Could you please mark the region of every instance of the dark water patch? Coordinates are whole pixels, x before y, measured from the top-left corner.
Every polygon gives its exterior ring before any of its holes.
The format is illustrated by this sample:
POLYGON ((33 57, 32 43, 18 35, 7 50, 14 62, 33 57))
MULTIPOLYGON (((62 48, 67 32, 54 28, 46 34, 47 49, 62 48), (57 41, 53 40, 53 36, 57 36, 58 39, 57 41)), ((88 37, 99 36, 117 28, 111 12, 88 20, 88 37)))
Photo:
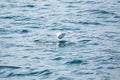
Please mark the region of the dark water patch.
MULTIPOLYGON (((7 28, 0 28, 0 34, 3 35, 9 34, 18 33, 20 31, 18 30, 10 29, 10 26, 7 26, 7 28)), ((2 36, 4 37, 2 38, 9 38, 10 39, 11 38, 12 40, 13 37, 2 36)))
POLYGON ((21 58, 29 58, 29 56, 24 56, 21 58))
MULTIPOLYGON (((64 40, 55 41, 51 41, 47 40, 48 41, 45 40, 37 39, 33 41, 37 44, 39 44, 44 46, 48 46, 46 47, 50 46, 51 46, 51 47, 56 45, 61 48, 63 48, 75 45, 77 43, 73 42, 64 40)), ((50 50, 53 52, 55 50, 50 50)), ((47 35, 50 36, 52 35, 47 35)), ((46 50, 45 49, 45 51, 46 51, 46 50)))
POLYGON ((64 58, 60 57, 57 57, 52 60, 58 61, 56 60, 62 60, 64 58))
POLYGON ((40 75, 41 74, 46 76, 51 74, 53 73, 49 70, 48 69, 41 71, 40 75))
POLYGON ((40 57, 34 57, 31 59, 40 59, 40 57))
POLYGON ((48 6, 47 7, 51 6, 51 4, 44 4, 44 6, 48 6))
POLYGON ((34 72, 24 73, 20 73, 16 74, 14 73, 10 73, 5 77, 9 77, 20 76, 39 76, 37 75, 44 76, 48 76, 53 73, 49 70, 47 69, 39 72, 38 71, 34 72))
POLYGON ((81 40, 77 42, 84 44, 85 44, 91 41, 92 40, 81 40))
POLYGON ((4 28, 0 28, 0 33, 1 35, 5 34, 9 34, 11 32, 9 30, 4 28))
POLYGON ((106 68, 112 70, 113 69, 117 69, 115 67, 111 66, 110 66, 106 68))
POLYGON ((110 35, 111 34, 115 35, 120 34, 119 32, 109 31, 104 32, 110 35))
POLYGON ((4 58, 7 57, 14 57, 12 56, 16 57, 15 56, 10 54, 6 54, 4 55, 0 55, 1 59, 3 56, 4 58))
POLYGON ((38 29, 41 27, 37 26, 39 27, 36 26, 26 26, 27 28, 38 29))
POLYGON ((64 30, 62 31, 66 30, 64 31, 73 30, 80 30, 80 28, 74 28, 66 27, 64 28, 51 28, 48 30, 64 30))
POLYGON ((50 8, 45 7, 41 7, 40 10, 48 10, 50 8))
POLYGON ((45 42, 47 42, 39 39, 37 39, 33 41, 35 42, 34 43, 42 45, 45 45, 45 42))
POLYGON ((54 14, 49 14, 49 16, 55 16, 55 17, 60 15, 62 14, 56 13, 52 13, 54 14))
POLYGON ((28 4, 30 5, 21 6, 23 7, 34 8, 36 6, 34 5, 28 4))
POLYGON ((117 2, 120 3, 120 1, 117 2))
MULTIPOLYGON (((28 51, 37 51, 42 49, 39 48, 31 48, 33 47, 25 49, 23 50, 28 51)), ((51 49, 51 51, 52 51, 52 50, 51 49)))
POLYGON ((120 69, 119 65, 118 67, 114 67, 117 69, 120 69))
POLYGON ((82 1, 68 1, 63 3, 74 4, 78 4, 84 2, 82 1))
POLYGON ((120 51, 119 51, 112 49, 104 49, 106 50, 101 50, 108 53, 120 53, 120 51))
MULTIPOLYGON (((85 22, 81 21, 79 22, 78 23, 78 24, 82 24, 89 25, 104 25, 98 22, 85 22)), ((74 23, 74 22, 73 21, 73 23, 74 23)))
POLYGON ((90 43, 87 45, 97 46, 100 44, 95 42, 94 43, 90 43))
POLYGON ((15 21, 28 21, 32 20, 32 19, 28 17, 23 17, 25 18, 16 18, 15 21))
POLYGON ((20 31, 21 34, 25 34, 29 32, 29 31, 25 29, 20 31))
POLYGON ((65 47, 75 45, 75 43, 74 42, 70 42, 65 40, 62 40, 58 42, 58 47, 64 48, 65 47))
POLYGON ((102 22, 112 23, 116 23, 120 21, 110 20, 106 20, 102 22))
POLYGON ((69 6, 65 6, 68 8, 79 8, 79 6, 67 5, 69 6))
POLYGON ((59 22, 53 22, 51 26, 52 26, 53 29, 54 27, 59 28, 57 27, 63 25, 59 22))
POLYGON ((53 36, 51 34, 47 34, 48 37, 53 36))
POLYGON ((15 15, 17 16, 13 15, 9 15, 11 16, 0 16, 0 19, 12 19, 16 22, 17 21, 28 21, 33 20, 29 17, 23 16, 22 14, 21 16, 15 15))
POLYGON ((12 16, 0 16, 0 19, 13 19, 20 18, 20 16, 16 16, 10 15, 12 16))
POLYGON ((76 21, 66 20, 62 20, 62 22, 67 23, 79 24, 86 25, 105 25, 99 22, 95 22, 83 21, 76 21))
POLYGON ((6 7, 6 5, 2 4, 0 4, 0 8, 2 8, 2 9, 6 7))
POLYGON ((58 47, 59 45, 59 47, 63 47, 67 46, 66 42, 67 44, 67 41, 59 41, 58 47))
POLYGON ((12 19, 14 17, 12 16, 7 16, 3 17, 0 17, 2 19, 12 19))
MULTIPOLYGON (((34 40, 34 42, 38 43, 47 44, 45 45, 50 44, 56 44, 57 42, 58 41, 50 40, 41 39, 38 39, 34 40)), ((52 35, 48 35, 46 36, 50 36, 52 35)))
POLYGON ((0 66, 0 69, 20 69, 22 67, 12 66, 0 66))
POLYGON ((12 72, 10 73, 9 73, 5 76, 3 77, 13 77, 14 75, 14 73, 12 72))
MULTIPOLYGON (((117 39, 113 41, 120 42, 120 39, 117 39)), ((120 44, 120 43, 119 42, 119 44, 120 44)))
POLYGON ((5 71, 0 71, 0 76, 3 74, 5 74, 5 71))
MULTIPOLYGON (((6 26, 9 28, 0 28, 0 34, 3 35, 12 34, 17 32, 19 30, 10 29, 10 26, 6 26)), ((8 38, 6 36, 2 36, 5 38, 5 37, 8 38)), ((9 37, 9 39, 11 38, 13 37, 9 37)))
POLYGON ((85 10, 94 14, 106 14, 110 15, 108 14, 113 15, 117 15, 115 13, 106 11, 107 10, 101 10, 97 9, 99 10, 94 9, 92 10, 85 10))
POLYGON ((105 16, 101 15, 102 16, 98 16, 95 18, 105 19, 109 18, 109 16, 105 16))
POLYGON ((41 41, 38 39, 33 41, 36 42, 36 43, 41 41))
POLYGON ((15 37, 10 37, 4 36, 0 38, 7 39, 13 39, 15 37))
POLYGON ((115 18, 120 18, 119 14, 118 16, 117 14, 116 16, 113 17, 115 18))
POLYGON ((81 17, 82 17, 82 14, 77 14, 74 16, 81 17))
POLYGON ((73 80, 73 78, 61 76, 56 79, 54 80, 73 80))
POLYGON ((97 70, 95 74, 98 75, 102 74, 106 75, 110 75, 112 74, 104 71, 97 70))
POLYGON ((93 72, 81 71, 77 71, 79 70, 72 72, 78 75, 88 75, 95 74, 93 72))
POLYGON ((95 1, 85 1, 84 4, 98 4, 103 2, 95 1))
POLYGON ((86 63, 82 60, 71 60, 73 61, 68 61, 64 64, 71 65, 77 65, 86 63))
POLYGON ((11 24, 19 26, 22 25, 26 26, 24 25, 36 25, 37 24, 38 26, 38 23, 32 22, 25 22, 22 21, 18 22, 11 22, 11 24))
POLYGON ((105 67, 100 66, 91 70, 100 70, 104 68, 105 67))

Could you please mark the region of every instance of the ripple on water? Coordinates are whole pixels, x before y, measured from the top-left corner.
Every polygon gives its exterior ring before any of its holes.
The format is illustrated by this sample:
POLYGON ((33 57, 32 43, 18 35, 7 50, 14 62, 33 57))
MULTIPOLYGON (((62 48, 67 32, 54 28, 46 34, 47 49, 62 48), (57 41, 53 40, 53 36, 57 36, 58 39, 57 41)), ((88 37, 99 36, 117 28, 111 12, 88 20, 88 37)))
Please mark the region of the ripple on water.
POLYGON ((4 28, 0 28, 0 34, 2 35, 11 33, 10 32, 10 30, 4 28))
POLYGON ((114 16, 114 18, 119 18, 120 20, 120 16, 119 15, 115 15, 117 16, 114 16))
POLYGON ((79 43, 84 44, 88 43, 92 40, 82 40, 78 41, 79 43))
POLYGON ((78 65, 83 64, 87 64, 85 61, 81 60, 71 60, 73 61, 68 61, 64 64, 71 65, 78 65))
POLYGON ((7 80, 11 79, 12 80, 19 80, 23 79, 28 80, 39 80, 37 79, 44 80, 119 80, 120 63, 119 48, 119 41, 120 43, 119 34, 120 11, 119 8, 120 4, 120 0, 0 0, 0 58, 0 80, 2 78, 7 80), (64 39, 65 41, 59 41, 53 33, 58 31, 62 31, 68 33, 64 39), (53 71, 55 68, 55 72, 53 71), (52 68, 53 70, 49 69, 52 68))
POLYGON ((94 9, 92 10, 86 10, 88 11, 95 14, 102 14, 105 15, 103 14, 111 15, 115 15, 115 13, 104 10, 96 9, 98 10, 94 9))
POLYGON ((24 29, 19 32, 22 34, 24 34, 30 32, 28 30, 24 29))
POLYGON ((62 77, 58 77, 57 79, 54 80, 74 80, 72 78, 68 77, 60 76, 62 77))
POLYGON ((90 71, 88 71, 90 72, 86 71, 77 71, 79 70, 72 72, 78 75, 90 75, 95 73, 90 71))
POLYGON ((8 36, 7 35, 7 34, 11 35, 10 34, 22 32, 22 31, 16 29, 4 28, 0 28, 0 35, 6 35, 4 37, 8 36))
POLYGON ((105 25, 102 23, 98 22, 86 21, 79 21, 67 20, 62 20, 62 22, 67 23, 77 24, 86 25, 105 25))
POLYGON ((20 69, 22 67, 12 66, 0 66, 0 69, 20 69))
POLYGON ((34 5, 28 4, 30 5, 21 6, 23 7, 34 8, 36 6, 34 5))
POLYGON ((58 61, 56 60, 62 60, 64 58, 60 57, 57 57, 52 60, 58 61))
POLYGON ((23 76, 21 77, 26 76, 48 76, 53 73, 49 70, 47 68, 46 70, 33 72, 30 72, 18 73, 11 72, 5 76, 7 77, 11 77, 18 76, 23 76))

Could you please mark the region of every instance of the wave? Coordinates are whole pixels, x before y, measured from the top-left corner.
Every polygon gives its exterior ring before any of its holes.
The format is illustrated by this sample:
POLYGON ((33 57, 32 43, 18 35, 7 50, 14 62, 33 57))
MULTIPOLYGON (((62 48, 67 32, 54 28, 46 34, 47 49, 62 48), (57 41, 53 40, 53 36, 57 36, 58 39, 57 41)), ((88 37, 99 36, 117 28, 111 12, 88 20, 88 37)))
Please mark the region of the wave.
POLYGON ((64 64, 71 65, 75 65, 82 64, 86 64, 86 62, 82 60, 71 60, 73 61, 69 61, 64 64))
POLYGON ((85 21, 78 21, 66 20, 62 20, 62 22, 67 23, 79 24, 86 25, 105 25, 99 22, 95 22, 85 21))
MULTIPOLYGON (((53 73, 49 70, 47 69, 46 69, 42 71, 31 72, 21 73, 17 73, 11 72, 3 77, 8 77, 21 76, 37 76, 35 75, 47 76, 53 73)), ((5 74, 5 73, 4 72, 4 74, 5 74)))
POLYGON ((20 69, 22 67, 12 66, 0 66, 0 69, 7 69, 5 68, 10 69, 20 69))
POLYGON ((92 12, 94 14, 108 14, 115 15, 115 13, 104 10, 94 9, 92 10, 86 10, 86 12, 92 12))

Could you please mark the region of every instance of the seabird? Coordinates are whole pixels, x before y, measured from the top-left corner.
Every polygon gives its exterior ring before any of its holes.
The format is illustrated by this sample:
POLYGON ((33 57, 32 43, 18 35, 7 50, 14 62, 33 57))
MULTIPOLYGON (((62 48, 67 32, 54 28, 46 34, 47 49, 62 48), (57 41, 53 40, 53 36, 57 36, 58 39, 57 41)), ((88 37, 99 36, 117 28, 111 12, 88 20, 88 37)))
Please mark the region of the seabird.
POLYGON ((58 32, 57 34, 56 34, 58 39, 62 39, 65 35, 65 33, 58 32))

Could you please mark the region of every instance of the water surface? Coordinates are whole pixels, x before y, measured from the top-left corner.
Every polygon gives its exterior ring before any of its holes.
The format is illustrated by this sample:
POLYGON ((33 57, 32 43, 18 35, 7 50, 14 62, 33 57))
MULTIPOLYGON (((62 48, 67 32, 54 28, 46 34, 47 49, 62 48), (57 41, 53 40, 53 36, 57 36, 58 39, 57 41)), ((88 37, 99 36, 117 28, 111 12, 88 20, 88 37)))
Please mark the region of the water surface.
POLYGON ((0 0, 0 80, 119 80, 120 76, 120 0, 0 0), (67 33, 63 40, 58 40, 55 34, 60 31, 67 33))

